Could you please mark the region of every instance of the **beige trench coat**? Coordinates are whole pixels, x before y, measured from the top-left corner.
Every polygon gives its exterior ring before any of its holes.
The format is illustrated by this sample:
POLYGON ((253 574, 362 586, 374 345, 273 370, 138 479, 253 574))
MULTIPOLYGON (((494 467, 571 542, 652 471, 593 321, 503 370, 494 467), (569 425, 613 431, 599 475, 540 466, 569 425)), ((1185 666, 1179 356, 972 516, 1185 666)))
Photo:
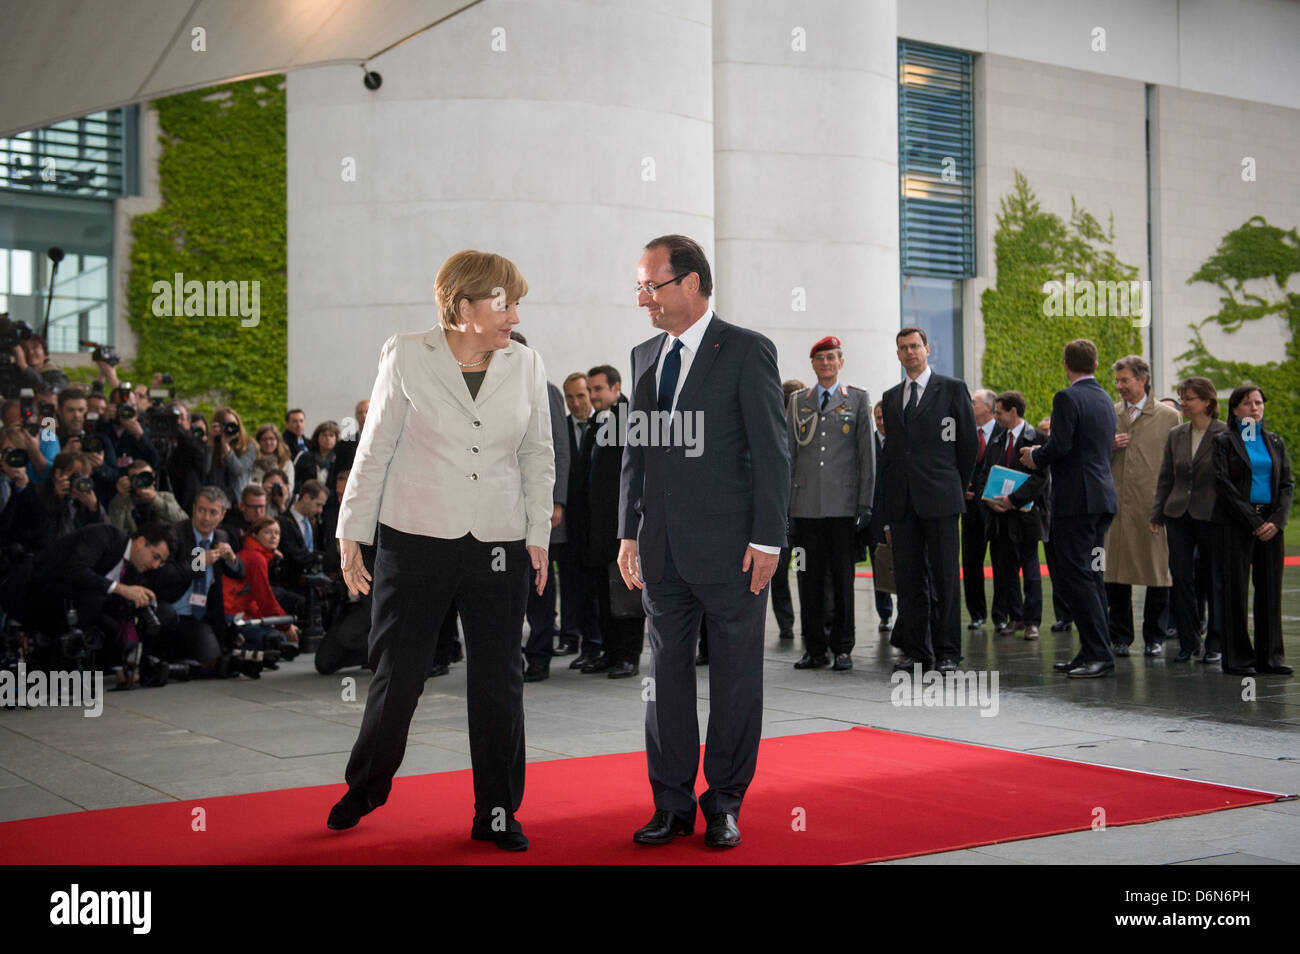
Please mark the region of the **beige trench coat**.
POLYGON ((1182 422, 1178 413, 1150 396, 1136 420, 1130 422, 1123 400, 1116 404, 1117 433, 1129 433, 1131 437, 1127 447, 1112 452, 1112 473, 1118 497, 1118 510, 1105 539, 1105 582, 1151 586, 1170 586, 1172 581, 1169 569, 1166 530, 1162 525, 1158 534, 1151 535, 1148 524, 1165 447, 1170 430, 1182 422))

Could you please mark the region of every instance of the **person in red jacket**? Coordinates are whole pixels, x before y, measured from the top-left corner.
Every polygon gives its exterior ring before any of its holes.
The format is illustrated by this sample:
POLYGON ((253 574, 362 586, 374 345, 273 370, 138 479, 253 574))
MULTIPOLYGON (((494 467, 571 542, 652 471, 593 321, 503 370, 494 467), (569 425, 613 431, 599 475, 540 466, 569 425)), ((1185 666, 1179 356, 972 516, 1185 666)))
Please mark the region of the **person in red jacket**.
MULTIPOLYGON (((240 613, 251 618, 289 614, 282 608, 272 591, 268 573, 268 563, 279 554, 280 526, 273 517, 262 517, 250 523, 240 555, 245 564, 245 575, 239 586, 229 585, 224 590, 224 609, 228 618, 240 613)), ((246 643, 250 648, 260 648, 260 636, 270 627, 249 626, 244 628, 246 643)), ((297 644, 299 640, 299 628, 292 623, 282 627, 290 644, 297 644)))

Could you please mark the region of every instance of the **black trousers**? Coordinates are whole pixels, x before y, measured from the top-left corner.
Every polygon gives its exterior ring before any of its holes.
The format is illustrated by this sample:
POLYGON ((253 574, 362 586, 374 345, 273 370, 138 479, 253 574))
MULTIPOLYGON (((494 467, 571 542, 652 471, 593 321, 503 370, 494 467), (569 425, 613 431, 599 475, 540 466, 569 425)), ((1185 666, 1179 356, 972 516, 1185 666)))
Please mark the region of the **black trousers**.
POLYGON ((695 782, 700 762, 695 656, 697 636, 702 619, 708 618, 710 707, 703 764, 708 790, 699 797, 699 808, 708 816, 722 812, 739 813, 742 800, 755 771, 762 719, 764 622, 766 617, 767 589, 756 595, 749 591, 751 575, 737 573, 735 581, 717 584, 691 584, 680 579, 670 553, 666 552, 663 580, 645 584, 644 597, 652 656, 650 694, 646 712, 646 748, 648 773, 656 808, 694 819, 696 811, 695 782))
POLYGON ((1284 551, 1283 532, 1266 542, 1260 541, 1242 521, 1234 520, 1225 526, 1223 606, 1224 641, 1223 664, 1224 669, 1251 666, 1260 669, 1285 664, 1281 619, 1281 599, 1284 551), (1255 590, 1253 604, 1254 638, 1253 650, 1248 632, 1248 592, 1252 578, 1255 590))
POLYGON ((401 532, 381 523, 374 573, 370 660, 376 670, 369 688, 361 729, 345 771, 349 788, 373 807, 384 804, 404 755, 411 720, 436 650, 438 634, 453 604, 464 625, 467 656, 468 725, 475 800, 475 818, 485 825, 495 820, 497 808, 512 816, 522 801, 525 774, 524 745, 523 676, 519 655, 525 607, 532 569, 524 542, 482 543, 469 535, 451 540, 401 532))
POLYGON ((771 598, 772 607, 780 633, 792 633, 794 618, 793 603, 789 580, 789 566, 792 552, 788 546, 780 551, 777 568, 771 582, 772 593, 771 598))
POLYGON ((556 624, 556 596, 557 588, 554 555, 548 551, 549 558, 547 580, 542 594, 538 594, 535 587, 529 587, 526 611, 526 617, 529 628, 529 635, 522 652, 530 663, 548 665, 554 650, 554 641, 557 634, 556 624))
MULTIPOLYGON (((1109 627, 1112 644, 1129 646, 1135 639, 1132 603, 1132 588, 1131 584, 1105 583, 1109 609, 1109 627)), ((1162 616, 1169 603, 1171 587, 1147 586, 1144 601, 1142 632, 1146 646, 1162 644, 1167 635, 1160 622, 1162 616)))
POLYGON ((990 541, 994 573, 995 603, 1003 607, 1009 620, 1035 626, 1041 625, 1043 604, 1037 540, 1012 540, 1003 533, 990 541), (1021 592, 1023 576, 1023 597, 1021 592))
POLYGON ((644 647, 645 617, 615 618, 611 612, 611 587, 609 571, 607 567, 603 569, 590 569, 592 580, 596 583, 600 630, 602 634, 602 653, 611 661, 638 664, 644 647))
MULTIPOLYGON (((874 598, 878 616, 882 622, 888 622, 893 614, 893 601, 890 593, 874 587, 874 579, 873 577, 874 598)), ((869 556, 874 573, 875 566, 874 562, 877 545, 873 544, 868 549, 869 556)))
MULTIPOLYGON (((987 538, 987 519, 986 507, 977 498, 966 502, 966 509, 961 520, 961 560, 965 603, 967 611, 972 619, 987 619, 984 567, 985 554, 988 547, 987 538)), ((994 612, 999 608, 995 583, 994 612)))
POLYGON ((560 614, 561 621, 560 632, 561 639, 578 642, 581 653, 593 655, 600 653, 602 641, 593 572, 582 564, 577 541, 554 545, 555 562, 559 573, 560 614))
POLYGON ((1050 540, 1045 540, 1042 545, 1050 579, 1052 580, 1052 598, 1053 610, 1056 622, 1061 623, 1072 623, 1073 617, 1061 594, 1061 588, 1057 585, 1058 571, 1058 558, 1054 543, 1050 540))
POLYGON ((909 492, 903 517, 890 523, 894 554, 896 583, 898 591, 899 617, 894 633, 904 654, 926 666, 943 659, 961 660, 961 623, 958 587, 959 542, 957 515, 921 519, 915 512, 909 492))
POLYGON ((1058 577, 1053 588, 1059 588, 1063 600, 1070 609, 1079 632, 1080 648, 1077 658, 1085 662, 1113 662, 1108 621, 1107 587, 1104 582, 1102 558, 1105 534, 1113 518, 1113 514, 1085 514, 1065 516, 1054 516, 1051 533, 1056 552, 1058 577))
POLYGON ((1201 602, 1208 601, 1208 621, 1205 644, 1206 653, 1222 652, 1222 598, 1219 592, 1222 585, 1223 528, 1218 524, 1193 518, 1188 514, 1165 522, 1168 537, 1169 561, 1173 582, 1170 599, 1170 614, 1177 629, 1181 650, 1194 653, 1200 646, 1201 602))
POLYGON ((800 607, 801 626, 806 652, 812 655, 823 655, 829 650, 835 653, 851 653, 855 644, 853 540, 855 517, 794 518, 794 541, 796 546, 803 547, 805 556, 804 570, 797 573, 800 607), (825 600, 825 580, 829 574, 833 601, 828 605, 825 600))

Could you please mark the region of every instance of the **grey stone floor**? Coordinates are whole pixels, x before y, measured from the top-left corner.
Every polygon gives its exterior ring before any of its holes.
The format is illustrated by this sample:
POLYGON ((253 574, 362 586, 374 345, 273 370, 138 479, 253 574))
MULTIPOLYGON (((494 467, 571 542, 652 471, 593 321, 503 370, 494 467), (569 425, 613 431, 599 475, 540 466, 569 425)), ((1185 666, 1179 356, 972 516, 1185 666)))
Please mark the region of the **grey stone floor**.
MULTIPOLYGON (((1281 793, 1300 793, 1300 681, 1269 675, 1256 679, 1254 700, 1244 701, 1242 681, 1212 667, 1139 656, 1119 660, 1116 678, 1074 682, 1051 672, 1050 663, 1073 654, 1073 642, 1045 631, 1038 644, 985 632, 967 636, 964 669, 999 672, 998 715, 982 718, 974 708, 916 708, 891 705, 889 675, 892 652, 878 632, 869 580, 858 580, 858 641, 853 672, 794 671, 800 644, 780 641, 770 614, 765 659, 764 736, 781 736, 864 725, 1281 793)), ((85 718, 79 708, 0 709, 0 821, 84 810, 340 782, 361 715, 369 674, 355 669, 329 677, 318 676, 305 656, 260 679, 197 682, 109 695, 102 718, 85 718), (355 678, 356 702, 343 701, 344 678, 355 678)), ((905 859, 894 864, 1185 864, 1300 863, 1300 800, 1141 825, 1109 828, 905 859)), ((639 680, 615 680, 569 671, 567 657, 556 659, 549 681, 526 685, 527 753, 531 761, 640 750, 644 744, 639 680)), ((400 775, 468 768, 464 664, 426 684, 400 775)), ((1287 569, 1284 612, 1288 658, 1300 657, 1300 570, 1287 569)), ((708 676, 699 670, 700 723, 707 717, 708 676)))

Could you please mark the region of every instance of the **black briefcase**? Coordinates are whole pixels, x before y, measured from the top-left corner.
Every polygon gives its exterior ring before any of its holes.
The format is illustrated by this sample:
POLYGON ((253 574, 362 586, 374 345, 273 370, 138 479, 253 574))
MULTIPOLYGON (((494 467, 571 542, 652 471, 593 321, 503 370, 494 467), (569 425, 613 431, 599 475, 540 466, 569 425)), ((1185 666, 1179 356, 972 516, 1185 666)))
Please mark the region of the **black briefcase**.
POLYGON ((631 619, 644 618, 645 614, 642 604, 642 590, 634 588, 629 589, 623 579, 616 562, 611 562, 608 567, 610 598, 610 616, 615 619, 631 619))

